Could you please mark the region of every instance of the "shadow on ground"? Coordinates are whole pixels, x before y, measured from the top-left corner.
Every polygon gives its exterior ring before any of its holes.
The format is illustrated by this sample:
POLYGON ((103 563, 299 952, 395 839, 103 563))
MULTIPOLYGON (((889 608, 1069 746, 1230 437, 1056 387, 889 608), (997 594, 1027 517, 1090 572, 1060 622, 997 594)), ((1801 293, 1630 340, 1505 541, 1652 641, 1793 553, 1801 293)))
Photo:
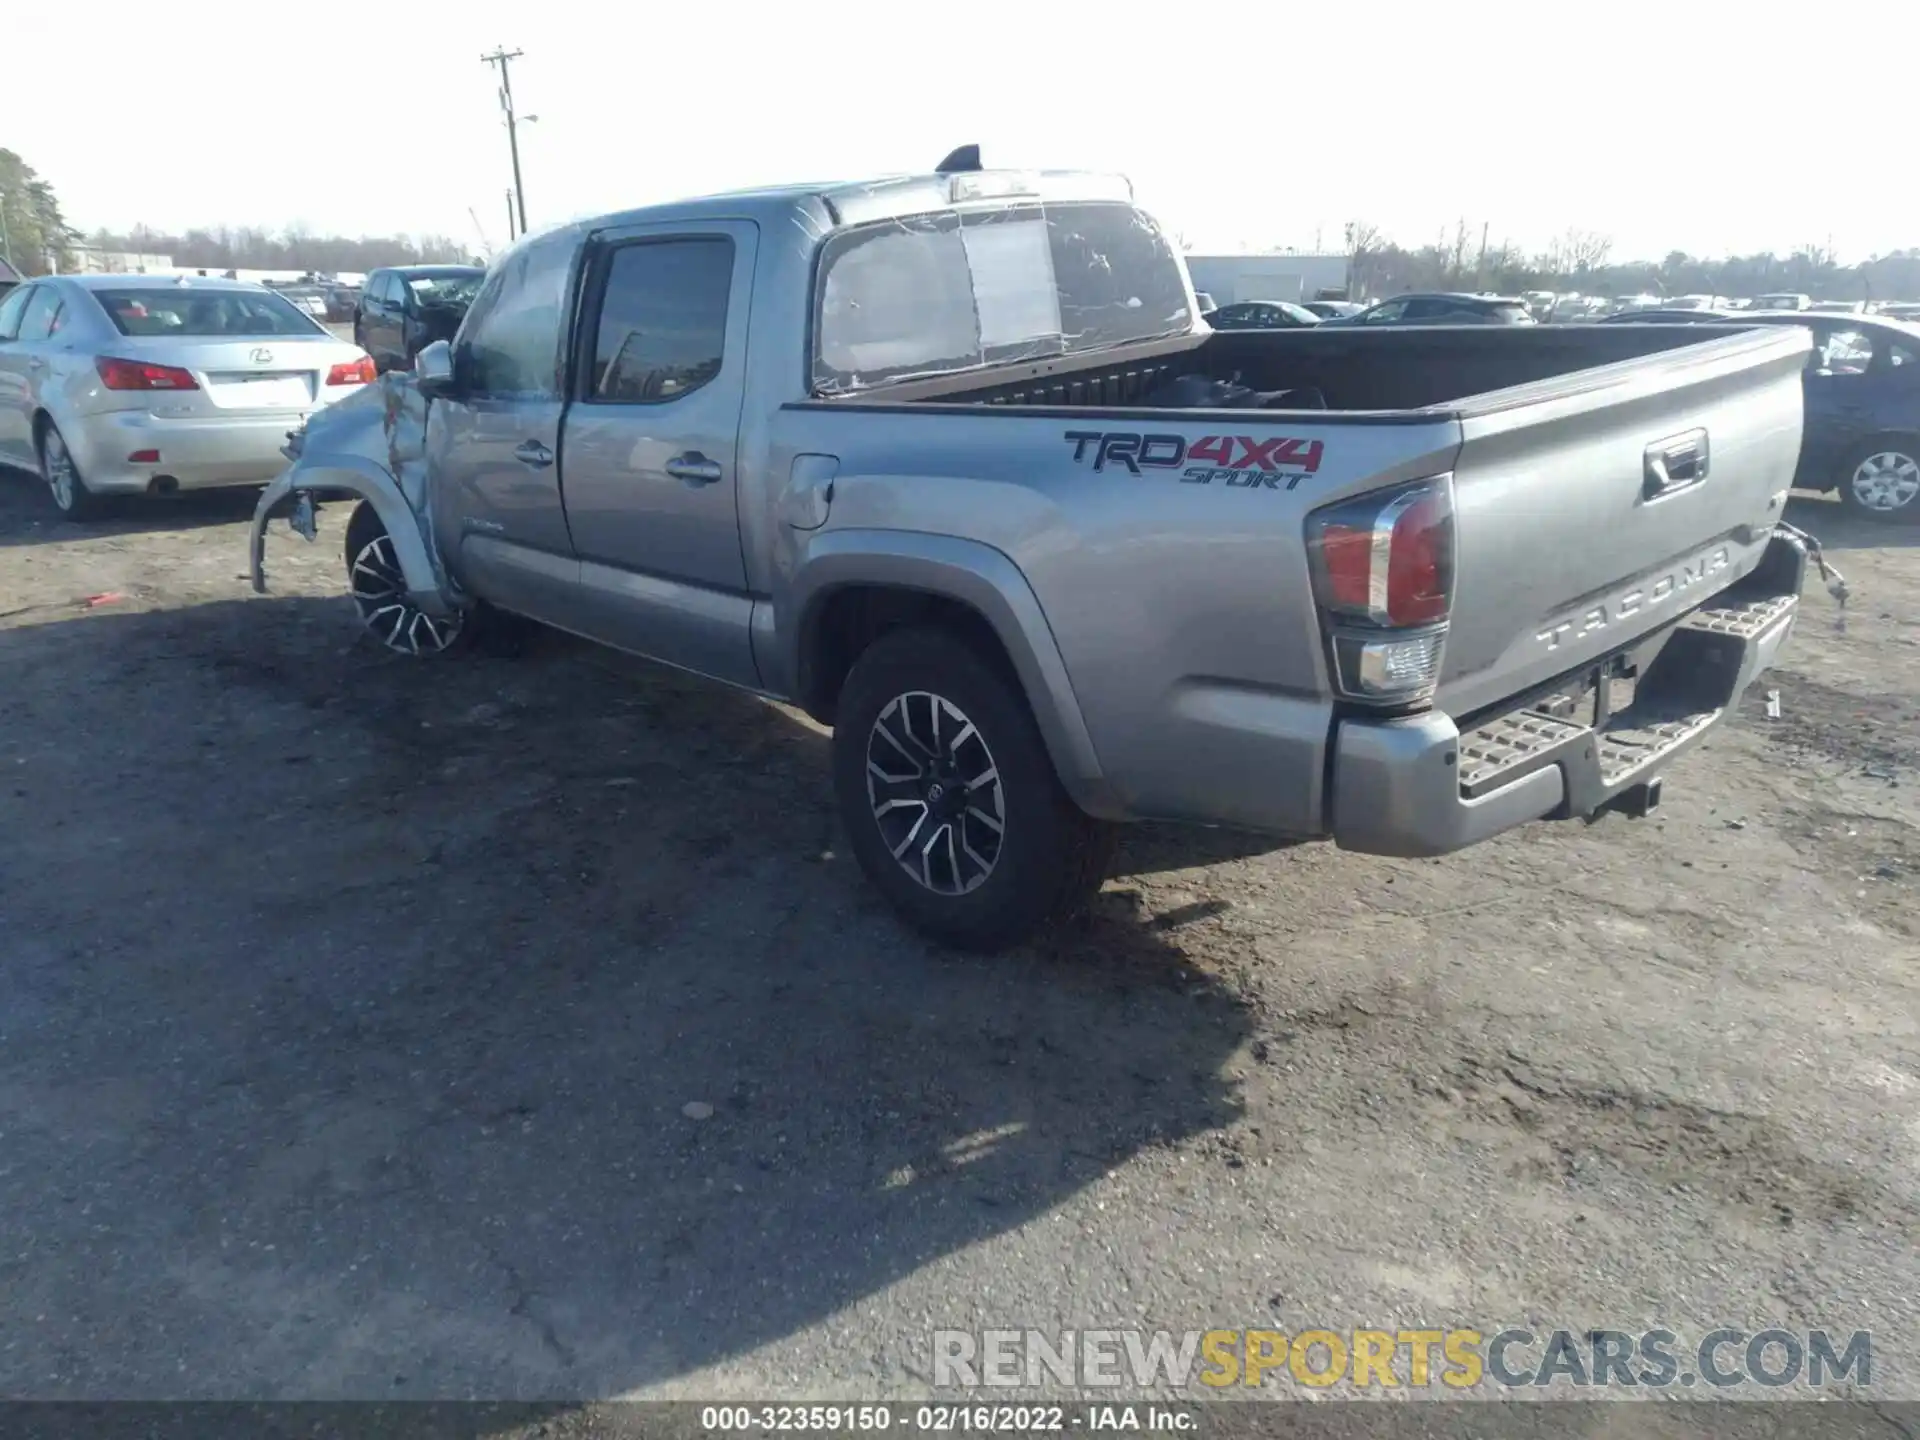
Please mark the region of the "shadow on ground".
MULTIPOLYGON (((817 1324, 940 1258, 1033 1221, 1122 1161, 1231 1121, 1239 1104, 1222 1070, 1252 1025, 1238 998, 1186 962, 1164 935, 1181 917, 1136 917, 1112 894, 1092 921, 991 961, 936 953, 903 932, 857 876, 836 838, 823 736, 763 702, 665 672, 614 673, 568 645, 444 665, 397 661, 352 644, 343 601, 261 598, 158 613, 100 613, 0 633, 0 1116, 10 1159, 0 1174, 0 1253, 8 1257, 0 1390, 48 1396, 595 1396, 660 1382, 817 1324)), ((895 1337, 860 1344, 842 1363, 898 1381, 925 1338, 895 1337)), ((1161 834, 1134 858, 1178 860, 1178 844, 1161 834)))
POLYGON ((33 472, 0 465, 0 548, 165 531, 177 531, 244 521, 250 517, 261 492, 259 486, 193 491, 169 497, 127 496, 114 498, 107 514, 99 519, 76 524, 56 512, 43 481, 33 472))

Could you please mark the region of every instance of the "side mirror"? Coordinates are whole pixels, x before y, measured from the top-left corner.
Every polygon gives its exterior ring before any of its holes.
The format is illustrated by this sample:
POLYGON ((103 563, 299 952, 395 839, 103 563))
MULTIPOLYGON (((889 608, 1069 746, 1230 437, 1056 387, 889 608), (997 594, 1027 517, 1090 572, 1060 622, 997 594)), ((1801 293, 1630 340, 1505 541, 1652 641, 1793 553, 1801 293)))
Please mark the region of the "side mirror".
POLYGON ((455 380, 453 356, 450 344, 444 340, 437 340, 423 348, 414 359, 414 371, 420 392, 430 398, 447 398, 455 392, 455 380))

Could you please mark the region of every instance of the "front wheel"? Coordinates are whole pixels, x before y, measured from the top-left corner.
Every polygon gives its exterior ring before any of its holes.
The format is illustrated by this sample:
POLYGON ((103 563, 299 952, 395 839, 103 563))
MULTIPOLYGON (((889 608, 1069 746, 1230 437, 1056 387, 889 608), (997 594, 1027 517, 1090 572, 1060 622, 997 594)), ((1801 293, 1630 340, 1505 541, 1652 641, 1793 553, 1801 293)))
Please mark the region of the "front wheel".
POLYGON ((351 595, 364 627, 382 646, 398 653, 421 657, 454 653, 471 634, 464 615, 430 616, 409 598, 405 578, 390 535, 375 509, 363 500, 355 508, 346 530, 345 553, 351 595))
POLYGON ((1024 940, 1045 924, 1082 906, 1103 881, 1115 831, 1081 812, 1063 791, 1029 708, 1016 687, 952 633, 911 627, 882 636, 858 658, 842 689, 835 720, 834 765, 837 801, 856 861, 908 923, 937 943, 990 951, 1024 940))
POLYGON ((1880 520, 1912 520, 1920 517, 1920 436, 1870 440, 1851 453, 1841 469, 1840 496, 1844 506, 1854 513, 1880 520))

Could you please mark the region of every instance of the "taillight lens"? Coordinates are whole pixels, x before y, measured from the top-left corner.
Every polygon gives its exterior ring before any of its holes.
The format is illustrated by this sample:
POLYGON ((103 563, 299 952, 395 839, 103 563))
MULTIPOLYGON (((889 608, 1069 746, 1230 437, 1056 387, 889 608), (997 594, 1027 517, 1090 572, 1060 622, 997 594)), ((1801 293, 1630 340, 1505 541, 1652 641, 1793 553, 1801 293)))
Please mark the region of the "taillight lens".
POLYGON ((117 391, 185 391, 199 388, 192 374, 185 369, 125 359, 103 357, 96 360, 96 368, 106 389, 117 391))
POLYGON ((363 355, 356 360, 335 365, 330 369, 326 381, 326 385, 372 384, 377 378, 375 365, 371 358, 363 355))
POLYGON ((1309 515, 1307 540, 1317 600, 1329 638, 1341 691, 1352 698, 1404 703, 1430 693, 1437 679, 1453 588, 1454 534, 1451 476, 1443 476, 1334 503, 1309 515))

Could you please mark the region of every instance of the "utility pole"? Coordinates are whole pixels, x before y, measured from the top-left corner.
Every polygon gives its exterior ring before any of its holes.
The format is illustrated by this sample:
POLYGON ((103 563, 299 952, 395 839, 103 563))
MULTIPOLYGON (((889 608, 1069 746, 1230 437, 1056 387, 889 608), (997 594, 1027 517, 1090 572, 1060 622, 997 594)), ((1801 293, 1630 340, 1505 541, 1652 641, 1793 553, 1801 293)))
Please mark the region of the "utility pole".
POLYGON ((507 205, 507 229, 509 244, 510 246, 518 236, 515 226, 515 210, 514 206, 515 192, 509 188, 505 193, 507 205))
POLYGON ((482 62, 497 65, 500 76, 500 99, 508 130, 514 183, 513 198, 517 211, 519 232, 524 234, 527 228, 520 160, 517 143, 516 116, 513 106, 509 67, 510 61, 523 55, 519 50, 508 52, 502 48, 481 57, 482 62))

